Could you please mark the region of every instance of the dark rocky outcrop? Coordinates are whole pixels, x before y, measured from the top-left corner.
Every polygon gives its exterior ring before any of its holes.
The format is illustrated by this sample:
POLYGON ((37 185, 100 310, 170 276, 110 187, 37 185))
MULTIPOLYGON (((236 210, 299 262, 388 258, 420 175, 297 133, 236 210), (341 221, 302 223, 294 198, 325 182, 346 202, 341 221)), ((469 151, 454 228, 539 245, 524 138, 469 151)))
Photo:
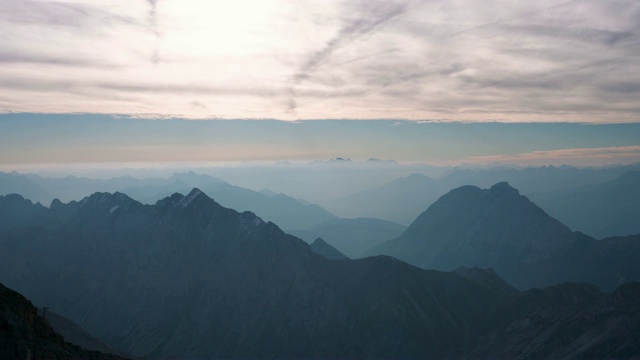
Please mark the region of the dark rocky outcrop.
POLYGON ((95 351, 88 351, 67 342, 51 328, 48 322, 39 315, 36 307, 22 295, 0 284, 0 359, 75 359, 98 360, 115 360, 123 358, 114 355, 106 354, 95 351))
POLYGON ((507 309, 516 308, 529 313, 483 337, 478 347, 468 357, 473 359, 640 359, 640 342, 638 336, 640 332, 640 283, 635 282, 622 285, 611 294, 599 294, 592 290, 573 284, 567 284, 548 289, 536 291, 536 293, 526 292, 513 298, 507 309))

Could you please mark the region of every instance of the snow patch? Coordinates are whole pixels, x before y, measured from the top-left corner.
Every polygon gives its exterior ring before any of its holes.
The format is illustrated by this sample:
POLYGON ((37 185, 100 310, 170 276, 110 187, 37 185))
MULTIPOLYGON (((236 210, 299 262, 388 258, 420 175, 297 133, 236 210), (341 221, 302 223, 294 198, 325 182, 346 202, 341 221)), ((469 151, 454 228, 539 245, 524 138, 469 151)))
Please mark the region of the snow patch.
POLYGON ((114 205, 116 206, 111 207, 110 212, 110 214, 112 214, 118 209, 119 209, 120 206, 118 205, 114 205))

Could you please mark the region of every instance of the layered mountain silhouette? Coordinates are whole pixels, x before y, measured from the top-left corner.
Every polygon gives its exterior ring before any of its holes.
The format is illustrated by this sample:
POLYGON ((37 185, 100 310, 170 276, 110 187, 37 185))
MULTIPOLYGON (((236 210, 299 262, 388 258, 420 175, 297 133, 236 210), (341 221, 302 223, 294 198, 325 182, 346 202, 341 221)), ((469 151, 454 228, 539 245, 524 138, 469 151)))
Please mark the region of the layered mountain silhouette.
MULTIPOLYGON (((491 341, 502 332, 534 316, 534 312, 567 314, 566 322, 579 325, 580 318, 568 316, 588 306, 597 309, 611 297, 592 286, 565 283, 547 289, 518 292, 502 282, 491 270, 461 269, 456 273, 419 269, 387 255, 357 260, 331 260, 315 253, 309 245, 249 212, 240 213, 223 207, 196 188, 187 195, 175 194, 147 206, 119 193, 98 193, 79 201, 65 204, 55 200, 49 209, 16 195, 0 197, 0 280, 23 293, 40 306, 46 306, 81 325, 88 332, 123 353, 150 358, 182 357, 193 358, 220 357, 447 358, 477 355, 485 357, 511 353, 511 348, 491 341)), ((614 314, 629 314, 627 327, 637 326, 638 302, 611 302, 614 314)), ((633 344, 626 341, 615 345, 619 355, 639 356, 633 344)), ((600 344, 598 334, 585 331, 592 344, 600 344)), ((619 288, 635 294, 634 284, 619 288)), ((514 343, 531 336, 526 331, 514 343)), ((583 352, 566 348, 569 355, 583 352)), ((565 344, 549 344, 559 350, 565 344)))
POLYGON ((425 175, 415 173, 395 180, 377 188, 358 192, 329 202, 327 206, 332 212, 344 217, 364 217, 384 219, 400 224, 407 225, 424 210, 425 204, 430 204, 443 194, 448 187, 425 175))
POLYGON ((336 218, 336 216, 317 205, 308 203, 281 193, 271 195, 232 185, 216 177, 192 172, 177 172, 167 178, 153 178, 139 179, 129 176, 124 176, 105 179, 94 179, 72 176, 61 178, 51 178, 30 174, 4 173, 0 172, 0 195, 19 194, 35 202, 48 206, 54 198, 64 201, 78 200, 96 192, 121 192, 143 203, 152 204, 174 193, 188 193, 192 188, 197 187, 210 196, 215 197, 222 205, 243 211, 250 210, 266 220, 275 222, 286 229, 306 229, 336 218))
POLYGON ((68 359, 109 360, 124 359, 119 356, 86 350, 66 342, 63 337, 54 331, 46 320, 39 315, 36 307, 22 295, 0 284, 0 358, 5 359, 68 359))
POLYGON ((195 189, 186 196, 175 194, 152 205, 143 205, 122 194, 97 193, 81 201, 65 204, 55 201, 48 210, 17 195, 0 197, 0 279, 30 297, 36 304, 45 305, 76 322, 99 339, 127 354, 149 357, 301 357, 347 357, 378 356, 395 357, 438 356, 462 351, 472 345, 469 339, 487 328, 485 309, 502 297, 458 275, 419 269, 389 257, 377 257, 354 261, 334 261, 315 254, 305 242, 282 232, 274 223, 266 223, 252 213, 241 213, 222 207, 199 190, 195 189))
POLYGON ((321 238, 317 238, 310 246, 311 250, 316 253, 328 259, 337 260, 348 259, 348 257, 343 254, 335 248, 329 244, 321 238))
POLYGON ((633 216, 640 201, 638 190, 638 176, 632 176, 640 170, 638 163, 633 165, 597 168, 579 168, 568 166, 550 166, 519 168, 509 167, 496 167, 471 169, 455 168, 435 179, 420 173, 400 177, 385 184, 369 189, 364 189, 336 198, 318 200, 318 203, 340 217, 371 217, 393 221, 407 226, 431 204, 447 192, 460 186, 471 185, 487 188, 498 182, 507 181, 551 215, 574 230, 583 232, 599 239, 609 236, 631 235, 639 232, 637 217, 633 216))
POLYGON ((472 186, 464 186, 451 191, 439 199, 417 218, 401 236, 377 246, 371 253, 391 255, 420 267, 452 271, 460 266, 475 267, 490 267, 511 284, 522 289, 545 286, 564 281, 591 282, 604 289, 610 290, 627 281, 640 279, 640 265, 637 261, 640 250, 640 241, 635 237, 605 239, 598 241, 584 234, 572 231, 566 226, 551 217, 506 182, 501 182, 485 190, 472 186))
MULTIPOLYGON (((284 194, 269 195, 229 184, 220 180, 199 184, 198 188, 224 206, 243 211, 251 211, 267 221, 272 221, 277 223, 285 229, 303 229, 315 226, 337 217, 317 205, 303 202, 284 194)), ((189 183, 178 181, 169 185, 158 187, 141 187, 124 189, 122 192, 144 203, 152 204, 161 199, 174 193, 188 193, 193 186, 193 182, 189 183)))
POLYGON ((406 230, 406 226, 388 221, 372 218, 356 218, 354 219, 332 219, 307 229, 299 230, 287 230, 287 232, 304 240, 311 243, 319 237, 346 255, 352 258, 356 258, 360 257, 364 254, 372 247, 389 239, 397 237, 406 230))
POLYGON ((599 239, 609 236, 631 235, 640 233, 640 171, 630 171, 612 180, 597 184, 593 184, 562 192, 540 193, 529 194, 529 197, 543 208, 551 215, 573 229, 577 229, 599 239))

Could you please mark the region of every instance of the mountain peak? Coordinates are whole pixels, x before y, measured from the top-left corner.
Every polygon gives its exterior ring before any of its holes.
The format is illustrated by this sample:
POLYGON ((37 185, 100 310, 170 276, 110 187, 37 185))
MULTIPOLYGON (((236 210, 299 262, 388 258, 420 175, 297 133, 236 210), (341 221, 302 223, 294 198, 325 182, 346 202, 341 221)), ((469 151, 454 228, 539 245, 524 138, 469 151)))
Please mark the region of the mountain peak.
POLYGON ((79 203, 83 205, 111 204, 118 205, 133 203, 137 203, 137 202, 125 194, 118 192, 113 193, 103 192, 97 192, 82 199, 79 203))
POLYGON ((510 283, 519 286, 537 286, 542 283, 542 275, 537 279, 520 271, 523 265, 532 266, 548 259, 557 250, 565 247, 585 237, 574 233, 567 227, 551 217, 506 182, 500 182, 488 189, 483 189, 473 186, 465 186, 452 190, 440 198, 418 217, 400 237, 380 245, 376 251, 397 257, 418 266, 449 271, 461 266, 493 267, 497 273, 510 283))
POLYGON ((189 194, 185 196, 180 200, 178 204, 182 207, 185 208, 192 204, 195 201, 199 201, 199 199, 202 199, 213 200, 210 198, 203 192, 197 188, 193 188, 189 193, 189 194))
POLYGON ((510 186, 508 182, 504 181, 503 182, 499 182, 493 185, 489 190, 489 194, 494 195, 515 195, 519 196, 520 194, 518 190, 510 186))

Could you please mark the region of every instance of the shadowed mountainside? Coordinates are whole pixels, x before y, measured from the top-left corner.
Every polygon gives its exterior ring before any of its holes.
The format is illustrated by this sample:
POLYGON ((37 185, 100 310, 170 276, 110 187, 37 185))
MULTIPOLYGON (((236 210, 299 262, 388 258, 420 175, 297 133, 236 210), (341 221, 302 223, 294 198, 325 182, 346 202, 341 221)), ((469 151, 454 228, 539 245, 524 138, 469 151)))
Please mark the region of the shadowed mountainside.
POLYGON ((85 350, 64 341, 63 337, 55 332, 48 323, 39 315, 36 307, 22 295, 0 284, 0 358, 5 359, 60 359, 115 360, 123 358, 114 355, 85 350))
POLYGON ((461 266, 491 267, 511 284, 522 289, 545 286, 564 281, 591 282, 604 289, 610 290, 627 281, 640 279, 640 266, 637 261, 640 250, 640 242, 633 237, 607 239, 599 241, 579 232, 573 232, 567 227, 551 217, 504 181, 485 190, 472 186, 464 186, 453 190, 443 196, 418 217, 400 237, 381 244, 372 250, 370 254, 384 254, 397 257, 419 267, 443 270, 453 270, 461 266))
POLYGON ((152 205, 143 205, 122 194, 97 193, 80 201, 67 204, 53 202, 50 210, 15 195, 0 197, 0 279, 26 294, 38 304, 45 305, 76 322, 94 336, 120 351, 137 356, 159 357, 176 356, 199 357, 318 357, 406 357, 441 356, 468 351, 478 334, 487 330, 486 309, 503 297, 455 274, 425 271, 389 257, 376 257, 355 261, 332 261, 315 254, 307 244, 248 212, 240 213, 223 207, 196 189, 186 196, 175 194, 152 205))
MULTIPOLYGON (((221 206, 196 188, 186 196, 175 194, 152 205, 143 205, 122 194, 97 193, 76 203, 53 202, 49 209, 15 195, 0 197, 0 280, 25 293, 37 303, 45 305, 78 323, 93 335, 122 352, 153 358, 176 357, 330 357, 457 358, 469 355, 486 358, 510 353, 511 348, 491 339, 539 313, 558 313, 570 326, 579 326, 580 317, 570 315, 588 307, 601 311, 603 302, 613 306, 616 316, 629 315, 625 327, 637 327, 638 302, 606 302, 612 297, 589 285, 565 284, 517 293, 491 270, 459 269, 455 274, 420 269, 386 255, 357 260, 329 260, 314 253, 310 246, 249 212, 239 213, 221 206)), ((608 344, 624 357, 639 356, 627 333, 620 344, 601 342, 597 330, 583 329, 589 344, 608 344)), ((561 353, 572 359, 584 350, 567 348, 561 353)), ((524 342, 535 327, 508 343, 524 342)), ((546 343, 560 352, 565 344, 546 343)), ((624 286, 618 290, 635 292, 633 285, 624 286)), ((547 331, 552 324, 539 329, 547 331)))

